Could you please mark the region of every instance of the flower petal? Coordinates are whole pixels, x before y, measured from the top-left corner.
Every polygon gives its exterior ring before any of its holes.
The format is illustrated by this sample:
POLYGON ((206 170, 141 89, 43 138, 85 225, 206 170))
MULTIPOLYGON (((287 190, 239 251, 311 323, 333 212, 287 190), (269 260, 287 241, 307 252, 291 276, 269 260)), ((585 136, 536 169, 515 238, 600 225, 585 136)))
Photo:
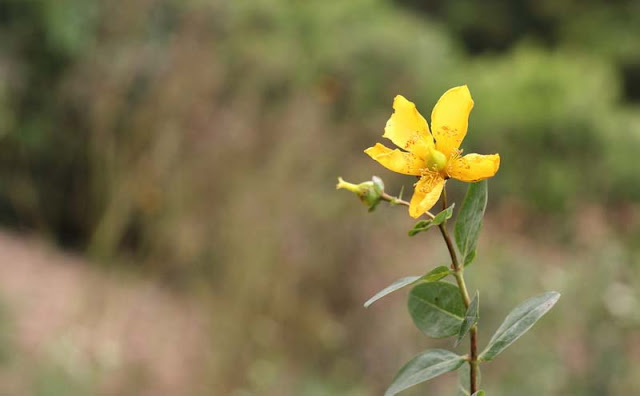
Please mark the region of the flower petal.
POLYGON ((389 139, 399 147, 415 154, 421 157, 425 157, 429 152, 429 148, 434 146, 433 139, 429 131, 428 125, 426 121, 416 108, 415 104, 409 101, 401 95, 397 95, 394 100, 393 106, 394 112, 387 122, 383 136, 389 139))
POLYGON ((439 99, 432 112, 431 116, 432 128, 437 150, 443 153, 448 158, 458 149, 467 132, 468 126, 468 118, 474 104, 467 86, 465 85, 450 89, 439 99))
POLYGON ((404 152, 397 149, 391 149, 379 143, 376 144, 376 145, 365 150, 365 153, 385 167, 395 172, 410 175, 420 175, 422 169, 426 167, 424 160, 411 153, 404 152))
POLYGON ((473 154, 469 154, 462 157, 459 157, 450 162, 447 171, 448 175, 453 178, 466 182, 475 182, 486 179, 495 175, 499 168, 500 162, 500 158, 499 154, 487 155, 473 154))
POLYGON ((409 212, 411 217, 418 218, 433 207, 439 199, 446 181, 438 174, 434 174, 423 177, 416 183, 414 193, 410 203, 409 212))

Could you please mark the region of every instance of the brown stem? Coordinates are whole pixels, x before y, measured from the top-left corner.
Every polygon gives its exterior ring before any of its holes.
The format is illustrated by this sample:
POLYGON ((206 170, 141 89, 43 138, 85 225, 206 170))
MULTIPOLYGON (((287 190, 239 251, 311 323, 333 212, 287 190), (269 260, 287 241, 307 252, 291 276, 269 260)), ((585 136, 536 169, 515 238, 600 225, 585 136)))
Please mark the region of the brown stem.
POLYGON ((472 395, 477 392, 478 376, 478 367, 477 344, 477 327, 475 324, 470 331, 470 359, 469 363, 470 367, 470 394, 472 395))

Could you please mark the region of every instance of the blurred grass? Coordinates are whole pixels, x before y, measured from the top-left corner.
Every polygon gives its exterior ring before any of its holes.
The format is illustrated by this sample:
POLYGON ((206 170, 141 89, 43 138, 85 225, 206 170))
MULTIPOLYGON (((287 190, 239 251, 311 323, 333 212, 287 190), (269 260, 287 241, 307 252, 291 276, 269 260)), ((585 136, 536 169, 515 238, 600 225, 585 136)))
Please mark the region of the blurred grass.
MULTIPOLYGON (((639 179, 634 154, 640 149, 639 84, 640 13, 635 2, 502 2, 332 1, 185 1, 7 0, 0 4, 0 222, 6 227, 43 236, 107 265, 122 264, 176 288, 208 295, 217 326, 213 336, 212 388, 225 395, 339 394, 379 394, 397 367, 426 344, 409 325, 400 296, 366 312, 359 305, 372 293, 395 278, 425 270, 415 257, 429 257, 430 248, 404 236, 411 223, 396 209, 381 208, 371 217, 350 196, 332 191, 337 175, 357 182, 379 174, 392 192, 411 181, 381 169, 361 152, 380 138, 394 95, 401 93, 415 102, 426 117, 440 94, 451 86, 468 83, 475 101, 465 151, 502 154, 501 172, 491 182, 490 218, 501 226, 490 229, 472 282, 483 294, 483 338, 519 300, 553 287, 565 294, 554 314, 499 362, 489 365, 484 377, 491 394, 632 394, 640 388, 634 381, 635 337, 636 321, 628 322, 609 300, 621 290, 636 302, 639 179), (522 237, 526 253, 509 248, 522 237), (522 358, 539 364, 520 365, 513 363, 522 358), (608 231, 592 236, 587 231, 603 228, 608 231), (495 278, 506 286, 494 289, 495 278)), ((433 388, 445 392, 452 379, 446 377, 433 388)), ((453 185, 453 197, 460 196, 463 185, 453 185)), ((44 369, 43 377, 56 376, 56 369, 44 369)))

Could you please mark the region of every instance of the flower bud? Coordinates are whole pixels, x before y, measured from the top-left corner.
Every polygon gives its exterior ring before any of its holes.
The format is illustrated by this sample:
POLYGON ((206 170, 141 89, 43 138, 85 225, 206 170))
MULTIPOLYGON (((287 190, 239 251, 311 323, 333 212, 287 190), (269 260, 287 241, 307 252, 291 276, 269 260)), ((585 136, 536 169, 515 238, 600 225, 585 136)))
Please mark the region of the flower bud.
POLYGON ((369 207, 369 211, 373 211, 380 201, 384 192, 384 184, 379 177, 373 176, 371 181, 367 181, 356 185, 345 181, 340 176, 338 179, 338 184, 336 185, 336 189, 346 189, 356 194, 364 204, 369 207))

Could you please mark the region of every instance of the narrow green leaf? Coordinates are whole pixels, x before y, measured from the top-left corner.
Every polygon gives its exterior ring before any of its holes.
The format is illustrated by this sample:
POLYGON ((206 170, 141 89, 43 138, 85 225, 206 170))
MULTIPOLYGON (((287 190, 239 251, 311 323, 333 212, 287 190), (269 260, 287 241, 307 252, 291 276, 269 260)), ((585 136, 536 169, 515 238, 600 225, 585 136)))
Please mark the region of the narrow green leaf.
POLYGON ((559 293, 552 291, 532 298, 522 303, 509 313, 505 320, 490 340, 488 345, 478 358, 486 362, 491 360, 505 349, 526 332, 545 314, 553 307, 560 297, 559 293))
POLYGON ((413 386, 431 379, 447 372, 453 371, 459 368, 465 361, 464 357, 458 355, 450 351, 438 349, 424 351, 412 359, 402 367, 396 375, 392 383, 385 393, 385 396, 393 396, 413 386))
POLYGON ((455 239, 462 258, 462 262, 465 266, 471 263, 475 257, 476 253, 476 248, 488 197, 488 193, 487 180, 470 184, 466 194, 459 214, 455 226, 455 239))
POLYGON ((409 236, 414 236, 419 233, 423 231, 425 231, 432 227, 432 220, 421 220, 414 224, 414 226, 408 233, 409 236))
POLYGON ((401 278, 393 282, 393 283, 377 293, 366 302, 363 307, 367 308, 375 302, 383 297, 404 287, 422 280, 428 282, 435 282, 449 275, 451 271, 447 266, 438 266, 423 276, 410 276, 401 278))
POLYGON ((364 307, 367 308, 375 302, 385 296, 404 287, 416 282, 416 281, 420 280, 421 276, 410 276, 408 277, 401 278, 395 281, 390 285, 380 291, 364 303, 364 307))
MULTIPOLYGON (((457 390, 458 388, 457 396, 470 396, 470 367, 468 364, 464 364, 458 371, 458 383, 457 390)), ((477 376, 476 380, 479 387, 481 383, 481 371, 479 365, 477 368, 477 376)))
POLYGON ((411 237, 412 237, 423 231, 425 231, 432 227, 430 225, 426 227, 414 228, 408 231, 408 235, 411 237))
POLYGON ((444 278, 444 277, 448 276, 451 272, 451 271, 448 267, 444 266, 438 266, 432 270, 423 277, 423 281, 424 280, 428 282, 434 282, 444 278))
POLYGON ((429 282, 416 285, 409 294, 408 305, 410 314, 416 326, 426 334, 434 338, 442 338, 451 336, 458 333, 462 322, 465 311, 465 307, 458 288, 450 283, 442 282, 429 282))
POLYGON ((426 231, 432 227, 437 226, 441 224, 445 221, 452 217, 455 204, 453 204, 447 208, 436 215, 433 219, 427 220, 422 220, 417 222, 414 226, 408 233, 411 237, 416 235, 421 232, 426 231))
POLYGON ((477 291, 469 306, 465 314, 465 316, 460 328, 460 330, 454 346, 456 346, 461 342, 464 337, 477 322, 479 317, 479 292, 477 291))
POLYGON ((439 225, 443 223, 445 221, 451 218, 453 214, 453 210, 455 206, 455 203, 452 203, 451 205, 436 215, 432 221, 433 225, 439 225))
POLYGON ((485 394, 486 393, 482 390, 480 390, 476 392, 471 396, 484 396, 485 394))

